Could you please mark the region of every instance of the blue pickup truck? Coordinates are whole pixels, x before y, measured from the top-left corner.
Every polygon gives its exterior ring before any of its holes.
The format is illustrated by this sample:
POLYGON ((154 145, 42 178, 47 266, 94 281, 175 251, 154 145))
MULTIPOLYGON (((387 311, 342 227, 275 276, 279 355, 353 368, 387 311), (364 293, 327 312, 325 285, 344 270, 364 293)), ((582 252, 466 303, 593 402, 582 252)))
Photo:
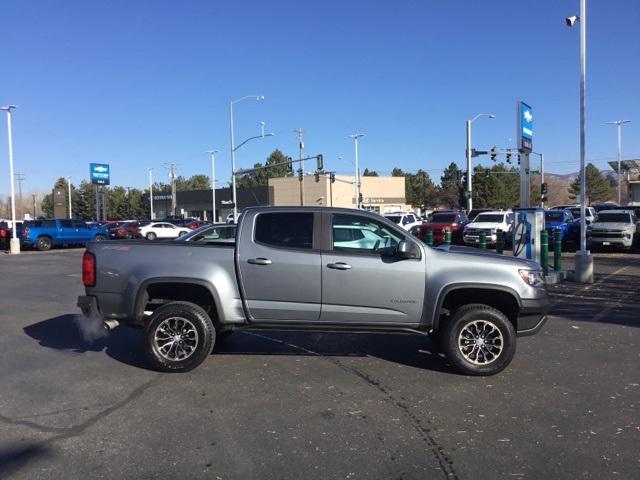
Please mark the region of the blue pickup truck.
POLYGON ((552 209, 545 212, 545 227, 549 235, 549 240, 550 244, 554 241, 555 235, 560 231, 562 240, 563 245, 567 243, 577 243, 579 239, 580 227, 579 219, 575 219, 569 210, 552 209))
POLYGON ((89 227, 83 220, 69 219, 47 219, 39 220, 25 221, 18 233, 22 246, 27 247, 34 247, 42 252, 50 249, 55 246, 72 245, 83 245, 91 241, 100 241, 108 239, 108 232, 106 228, 102 227, 89 227))

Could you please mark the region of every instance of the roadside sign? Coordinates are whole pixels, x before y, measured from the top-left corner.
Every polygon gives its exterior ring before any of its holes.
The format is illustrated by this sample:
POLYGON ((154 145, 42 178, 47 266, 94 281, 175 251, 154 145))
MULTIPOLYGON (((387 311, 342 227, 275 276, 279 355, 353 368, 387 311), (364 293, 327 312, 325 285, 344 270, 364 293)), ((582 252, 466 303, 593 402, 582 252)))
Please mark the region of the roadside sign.
POLYGON ((530 106, 523 101, 517 101, 517 127, 518 149, 529 154, 532 150, 533 130, 534 120, 531 106, 530 106))
POLYGON ((91 183, 97 185, 110 185, 110 168, 109 164, 104 164, 90 163, 90 175, 91 183))

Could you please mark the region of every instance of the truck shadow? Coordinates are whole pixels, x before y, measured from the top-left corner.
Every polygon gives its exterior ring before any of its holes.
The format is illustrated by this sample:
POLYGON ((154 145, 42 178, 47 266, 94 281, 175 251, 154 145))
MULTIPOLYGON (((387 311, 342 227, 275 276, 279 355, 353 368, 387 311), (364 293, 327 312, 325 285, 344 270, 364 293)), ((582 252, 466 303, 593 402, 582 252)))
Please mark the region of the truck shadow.
POLYGON ((80 315, 72 314, 67 314, 48 319, 25 327, 24 332, 30 337, 38 341, 41 346, 61 350, 68 350, 76 353, 97 352, 103 351, 108 355, 118 361, 139 368, 148 368, 143 351, 142 331, 130 328, 118 328, 111 331, 102 330, 88 331, 81 330, 79 322, 90 321, 80 315))
MULTIPOLYGON (((394 334, 281 331, 259 331, 241 330, 216 344, 213 353, 219 355, 242 355, 317 356, 334 358, 343 357, 372 357, 417 368, 450 373, 454 371, 437 352, 434 344, 429 338, 418 335, 394 334)), ((99 336, 95 338, 87 337, 79 327, 78 322, 89 321, 80 315, 66 314, 38 322, 24 328, 25 334, 37 341, 41 346, 54 349, 71 351, 79 354, 104 351, 107 355, 117 361, 137 368, 150 369, 143 352, 143 330, 124 327, 120 327, 110 331, 99 331, 99 336)))

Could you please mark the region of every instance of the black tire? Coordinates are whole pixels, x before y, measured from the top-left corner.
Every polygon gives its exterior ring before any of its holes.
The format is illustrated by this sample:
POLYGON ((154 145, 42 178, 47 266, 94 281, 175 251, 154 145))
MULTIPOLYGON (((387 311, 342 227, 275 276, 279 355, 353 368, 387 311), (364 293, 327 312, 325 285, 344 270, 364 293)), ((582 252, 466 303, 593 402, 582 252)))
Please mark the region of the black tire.
POLYGON ((164 372, 187 372, 197 367, 209 356, 212 351, 216 336, 215 328, 208 314, 198 305, 188 302, 171 302, 162 306, 155 311, 145 327, 145 352, 148 359, 155 369, 164 372), (186 332, 182 352, 189 353, 185 358, 179 358, 180 351, 176 349, 172 358, 172 347, 164 351, 160 345, 163 337, 168 339, 172 338, 173 332, 180 332, 180 320, 185 327, 182 331, 186 332), (172 318, 174 327, 171 327, 172 318), (196 334, 191 334, 192 330, 196 334))
POLYGON ((47 237, 39 237, 36 242, 36 249, 40 251, 46 251, 50 250, 52 246, 52 242, 51 238, 47 237))
POLYGON ((447 322, 442 333, 441 342, 444 353, 457 370, 464 374, 478 376, 487 376, 497 374, 509 365, 515 353, 516 347, 516 333, 512 324, 504 314, 495 308, 482 304, 469 304, 458 309, 447 322), (493 341, 485 343, 483 334, 487 332, 491 334, 485 336, 493 341), (481 334, 473 337, 473 331, 481 334), (482 346, 479 346, 478 341, 482 341, 482 346), (482 358, 477 354, 482 351, 482 358), (461 333, 466 330, 466 336, 461 333), (478 331, 479 326, 482 330, 478 331))
POLYGON ((156 239, 157 237, 157 235, 153 232, 148 232, 146 235, 147 240, 151 240, 151 241, 156 239))
POLYGON ((104 241, 108 238, 106 236, 102 234, 99 234, 95 236, 95 241, 104 241))
POLYGON ((125 236, 126 239, 132 239, 133 237, 132 233, 131 232, 127 232, 125 236))
POLYGON ((178 233, 178 237, 182 237, 182 236, 187 234, 187 232, 186 231, 182 231, 178 233))

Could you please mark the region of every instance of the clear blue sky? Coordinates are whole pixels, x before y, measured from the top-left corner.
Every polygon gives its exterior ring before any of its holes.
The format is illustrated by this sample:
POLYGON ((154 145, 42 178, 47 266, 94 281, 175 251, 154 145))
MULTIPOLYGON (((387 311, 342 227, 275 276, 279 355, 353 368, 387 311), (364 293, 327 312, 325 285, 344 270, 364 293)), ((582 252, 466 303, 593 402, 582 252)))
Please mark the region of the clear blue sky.
MULTIPOLYGON (((550 172, 567 173, 578 169, 578 28, 567 29, 563 18, 578 13, 579 0, 549 0, 529 1, 425 0, 386 2, 330 0, 319 2, 281 1, 264 2, 186 0, 36 1, 2 2, 2 70, 0 74, 0 104, 18 104, 14 117, 15 170, 26 174, 25 189, 50 188, 57 177, 71 175, 75 184, 88 176, 89 162, 111 163, 113 184, 146 186, 148 165, 155 168, 156 179, 167 180, 162 162, 177 162, 180 174, 210 173, 207 149, 218 148, 218 180, 228 181, 230 170, 227 101, 249 94, 265 94, 265 102, 246 101, 236 106, 236 137, 239 141, 258 132, 260 119, 277 136, 252 142, 238 152, 239 168, 253 165, 277 147, 295 157, 297 146, 292 130, 301 126, 306 132, 307 153, 324 153, 325 168, 350 173, 353 154, 353 142, 346 136, 354 131, 367 134, 361 141, 361 166, 388 173, 395 165, 412 172, 422 167, 438 180, 442 168, 453 160, 464 165, 465 120, 479 112, 496 113, 496 120, 480 119, 474 125, 474 147, 508 146, 515 133, 515 101, 521 98, 533 105, 536 123, 534 148, 545 153, 550 172)), ((615 127, 602 125, 609 120, 626 117, 635 121, 624 128, 624 158, 640 158, 640 97, 637 84, 640 77, 640 3, 636 0, 589 0, 588 25, 588 157, 604 169, 606 160, 615 158, 615 127)), ((9 191, 5 117, 0 120, 0 193, 9 191)))

